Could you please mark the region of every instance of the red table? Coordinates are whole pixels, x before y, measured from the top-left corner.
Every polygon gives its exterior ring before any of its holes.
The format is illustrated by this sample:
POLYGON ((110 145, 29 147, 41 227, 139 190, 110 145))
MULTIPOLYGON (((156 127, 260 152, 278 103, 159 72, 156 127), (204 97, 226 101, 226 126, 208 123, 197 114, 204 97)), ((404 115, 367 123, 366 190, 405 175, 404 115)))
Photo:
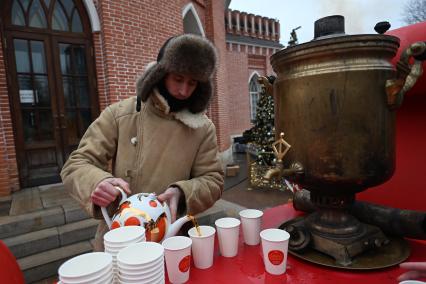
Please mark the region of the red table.
MULTIPOLYGON (((350 271, 330 268, 310 263, 290 255, 288 257, 286 274, 279 276, 274 276, 265 272, 261 254, 261 246, 248 246, 243 243, 241 230, 238 255, 233 258, 227 258, 220 256, 216 237, 214 264, 211 268, 204 270, 196 269, 192 264, 190 274, 190 280, 186 283, 231 283, 235 284, 246 283, 306 283, 310 284, 331 283, 336 284, 341 283, 345 284, 376 283, 384 284, 389 283, 398 283, 396 278, 405 271, 396 266, 385 269, 370 271, 350 271)), ((266 228, 278 227, 281 223, 298 215, 291 204, 287 204, 265 210, 263 218, 263 227, 266 228)), ((426 261, 426 242, 410 240, 412 252, 408 260, 411 261, 426 261)))

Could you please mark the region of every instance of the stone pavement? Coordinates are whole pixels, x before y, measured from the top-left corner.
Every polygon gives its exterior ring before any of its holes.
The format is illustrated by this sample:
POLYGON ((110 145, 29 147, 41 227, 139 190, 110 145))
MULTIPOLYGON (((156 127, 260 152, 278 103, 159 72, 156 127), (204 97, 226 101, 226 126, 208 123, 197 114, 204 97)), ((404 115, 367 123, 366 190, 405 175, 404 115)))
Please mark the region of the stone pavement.
MULTIPOLYGON (((53 184, 24 189, 15 193, 10 197, 0 199, 0 237, 9 247, 17 258, 21 268, 25 273, 26 279, 39 279, 35 283, 52 283, 55 277, 42 280, 44 271, 49 270, 55 271, 56 267, 67 258, 72 257, 68 252, 71 251, 77 255, 91 250, 91 243, 98 221, 88 217, 79 206, 65 191, 62 184, 53 184), (35 262, 41 262, 40 267, 33 267, 35 262)), ((200 224, 213 224, 216 219, 226 216, 233 216, 238 217, 238 212, 245 208, 254 208, 262 210, 288 202, 291 196, 290 192, 276 190, 256 189, 250 189, 247 177, 248 170, 245 154, 234 154, 234 163, 240 166, 239 172, 235 177, 226 177, 223 196, 213 207, 199 215, 197 219, 200 224)))

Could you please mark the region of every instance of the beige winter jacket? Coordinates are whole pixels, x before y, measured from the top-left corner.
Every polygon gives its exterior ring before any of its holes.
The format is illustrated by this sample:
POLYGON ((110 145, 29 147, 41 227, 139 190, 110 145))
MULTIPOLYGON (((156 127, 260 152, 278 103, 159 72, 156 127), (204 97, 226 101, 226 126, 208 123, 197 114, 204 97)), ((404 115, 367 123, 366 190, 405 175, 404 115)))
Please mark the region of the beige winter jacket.
MULTIPOLYGON (((129 183, 132 194, 142 192, 154 192, 159 194, 172 185, 178 186, 185 193, 186 212, 193 215, 208 209, 220 198, 223 188, 223 173, 218 154, 215 126, 205 114, 193 114, 186 110, 175 113, 169 113, 169 107, 165 99, 155 91, 143 105, 140 112, 135 111, 136 96, 114 104, 106 108, 94 122, 90 125, 82 139, 77 150, 72 153, 62 169, 61 176, 66 189, 85 209, 91 216, 102 219, 100 208, 92 203, 90 197, 99 182, 106 178, 113 177, 120 177, 129 183), (112 173, 108 172, 109 161, 112 161, 112 173)), ((100 222, 95 242, 95 250, 103 250, 102 236, 107 230, 106 222, 100 222)))

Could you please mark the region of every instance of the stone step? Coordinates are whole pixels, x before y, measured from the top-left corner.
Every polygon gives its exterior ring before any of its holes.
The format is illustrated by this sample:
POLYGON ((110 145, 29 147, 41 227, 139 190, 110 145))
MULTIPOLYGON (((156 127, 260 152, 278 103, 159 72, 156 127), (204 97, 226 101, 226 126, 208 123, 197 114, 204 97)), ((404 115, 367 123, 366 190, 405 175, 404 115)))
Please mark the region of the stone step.
POLYGON ((23 272, 26 283, 32 283, 40 280, 49 278, 53 277, 57 275, 58 269, 65 261, 75 256, 90 252, 93 250, 92 246, 90 241, 83 241, 71 245, 65 246, 29 256, 24 258, 18 259, 18 263, 20 267, 23 272))
POLYGON ((0 197, 0 216, 5 216, 9 215, 9 213, 11 206, 12 200, 12 196, 10 195, 8 196, 4 196, 0 197))
POLYGON ((63 205, 29 213, 12 216, 0 216, 0 239, 7 238, 45 229, 70 223, 89 218, 87 215, 77 204, 71 203, 63 205))
POLYGON ((21 235, 29 232, 36 231, 61 225, 65 224, 64 213, 62 207, 56 207, 54 208, 48 209, 20 215, 12 216, 8 216, 0 217, 0 239, 21 235))
POLYGON ((46 229, 28 233, 4 239, 3 240, 17 259, 19 259, 34 254, 49 250, 81 241, 88 240, 94 238, 99 221, 94 219, 87 219, 75 222, 56 227, 46 229))

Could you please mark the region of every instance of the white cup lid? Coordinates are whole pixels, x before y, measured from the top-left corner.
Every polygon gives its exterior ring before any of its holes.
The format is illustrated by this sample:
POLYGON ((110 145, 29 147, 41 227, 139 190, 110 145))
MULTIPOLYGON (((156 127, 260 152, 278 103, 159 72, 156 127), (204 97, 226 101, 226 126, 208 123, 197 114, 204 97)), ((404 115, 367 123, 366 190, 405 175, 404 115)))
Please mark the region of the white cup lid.
POLYGON ((108 231, 104 236, 104 240, 105 242, 114 243, 119 243, 128 242, 133 240, 138 239, 143 235, 145 235, 145 228, 140 226, 124 226, 108 231))
POLYGON ((112 257, 110 254, 102 252, 92 252, 77 256, 69 260, 62 264, 59 268, 58 273, 60 277, 71 278, 77 278, 89 276, 94 274, 107 268, 112 262, 112 257))
POLYGON ((124 265, 128 265, 132 266, 137 265, 142 265, 150 263, 159 259, 159 258, 163 258, 164 254, 164 249, 162 245, 154 242, 142 242, 133 244, 132 244, 125 248, 120 251, 117 255, 117 259, 118 263, 123 263, 124 265))

